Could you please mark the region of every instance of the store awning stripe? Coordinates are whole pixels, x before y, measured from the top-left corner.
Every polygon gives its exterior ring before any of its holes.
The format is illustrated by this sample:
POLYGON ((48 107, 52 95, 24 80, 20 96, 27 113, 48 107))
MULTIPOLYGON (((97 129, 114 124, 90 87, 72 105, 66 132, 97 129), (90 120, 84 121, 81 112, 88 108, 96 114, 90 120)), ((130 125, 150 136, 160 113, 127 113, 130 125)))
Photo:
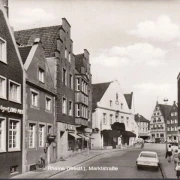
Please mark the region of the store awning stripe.
POLYGON ((90 138, 82 134, 79 134, 77 135, 87 140, 90 138))

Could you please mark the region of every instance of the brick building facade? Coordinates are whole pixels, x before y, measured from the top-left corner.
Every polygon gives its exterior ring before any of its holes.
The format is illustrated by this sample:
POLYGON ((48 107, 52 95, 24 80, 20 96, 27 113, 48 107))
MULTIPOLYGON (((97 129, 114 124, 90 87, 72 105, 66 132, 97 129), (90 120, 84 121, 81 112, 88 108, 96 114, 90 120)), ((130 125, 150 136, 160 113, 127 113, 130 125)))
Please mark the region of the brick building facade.
POLYGON ((14 36, 8 20, 6 12, 3 6, 2 1, 0 1, 0 18, 1 22, 0 29, 0 178, 8 178, 14 175, 22 172, 22 161, 24 161, 22 154, 23 148, 23 119, 25 114, 23 114, 24 104, 24 83, 25 83, 23 66, 19 52, 17 48, 14 36))
POLYGON ((25 149, 23 149, 23 154, 25 154, 26 162, 23 166, 25 166, 27 171, 36 169, 36 165, 39 160, 43 160, 46 164, 51 163, 56 161, 56 153, 54 144, 55 134, 55 100, 56 95, 54 92, 54 85, 52 79, 44 53, 40 39, 36 38, 34 44, 29 46, 20 46, 19 49, 26 72, 26 116, 24 126, 26 130, 25 143, 25 149))

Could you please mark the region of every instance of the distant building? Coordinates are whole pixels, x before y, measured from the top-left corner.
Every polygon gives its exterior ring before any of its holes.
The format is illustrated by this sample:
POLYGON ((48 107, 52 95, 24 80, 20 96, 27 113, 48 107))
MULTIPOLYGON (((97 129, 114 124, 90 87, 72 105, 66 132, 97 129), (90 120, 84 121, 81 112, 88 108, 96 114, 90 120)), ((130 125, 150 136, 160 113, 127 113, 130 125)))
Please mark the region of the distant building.
MULTIPOLYGON (((177 100, 178 108, 177 111, 178 109, 178 113, 179 115, 180 113, 180 104, 179 106, 180 102, 180 74, 179 72, 177 79, 177 97, 178 95, 177 100)), ((179 148, 180 146, 180 116, 178 115, 178 133, 179 137, 178 141, 179 143, 179 148)))
POLYGON ((150 138, 150 128, 149 130, 150 126, 150 121, 145 118, 141 115, 140 114, 136 114, 135 116, 135 120, 138 126, 138 136, 141 138, 146 139, 150 138))
POLYGON ((75 119, 76 129, 78 136, 82 137, 80 140, 78 137, 77 144, 77 148, 80 149, 84 149, 88 148, 90 144, 86 144, 90 142, 90 135, 92 131, 92 81, 91 66, 89 62, 89 53, 85 48, 84 53, 76 55, 75 56, 75 119))
POLYGON ((133 93, 124 95, 118 82, 116 81, 112 81, 114 82, 101 83, 97 84, 93 84, 92 93, 92 99, 93 97, 92 104, 93 115, 92 118, 92 126, 93 130, 91 144, 92 149, 112 148, 116 148, 116 146, 120 144, 118 143, 116 138, 108 138, 101 134, 107 130, 111 130, 111 125, 112 125, 116 122, 118 122, 124 124, 125 128, 125 132, 126 132, 121 139, 121 143, 123 144, 132 145, 135 139, 138 135, 138 128, 136 123, 134 119, 133 102, 133 93))
POLYGON ((150 128, 151 138, 154 139, 161 139, 162 141, 166 141, 166 123, 170 110, 171 112, 172 106, 170 105, 159 104, 157 101, 155 108, 151 117, 150 128))
POLYGON ((178 142, 178 106, 176 102, 174 101, 173 105, 171 109, 167 118, 167 141, 174 142, 178 142))

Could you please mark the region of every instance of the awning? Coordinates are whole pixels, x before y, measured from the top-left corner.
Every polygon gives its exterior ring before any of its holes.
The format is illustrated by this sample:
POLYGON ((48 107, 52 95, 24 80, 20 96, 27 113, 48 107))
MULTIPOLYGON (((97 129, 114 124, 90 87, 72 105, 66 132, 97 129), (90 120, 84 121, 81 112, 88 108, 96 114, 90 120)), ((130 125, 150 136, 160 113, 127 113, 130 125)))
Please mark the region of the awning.
POLYGON ((79 136, 85 139, 85 140, 89 140, 89 137, 88 137, 83 134, 78 134, 78 136, 79 136))
POLYGON ((88 134, 86 134, 84 135, 91 139, 96 139, 91 137, 88 135, 88 134))
POLYGON ((129 131, 125 131, 121 134, 125 137, 136 137, 136 134, 132 133, 134 132, 129 131))
POLYGON ((73 133, 69 133, 68 131, 68 134, 76 138, 76 139, 81 138, 83 138, 73 133))

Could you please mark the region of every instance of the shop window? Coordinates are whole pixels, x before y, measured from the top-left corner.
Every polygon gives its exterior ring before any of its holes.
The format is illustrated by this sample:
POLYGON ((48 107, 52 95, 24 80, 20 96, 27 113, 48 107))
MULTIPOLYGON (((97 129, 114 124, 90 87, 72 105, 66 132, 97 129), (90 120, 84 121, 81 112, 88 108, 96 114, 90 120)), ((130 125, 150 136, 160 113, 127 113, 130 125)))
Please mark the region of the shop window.
POLYGON ((21 85, 15 82, 10 80, 9 83, 9 100, 16 102, 21 103, 21 85))
POLYGON ((75 138, 72 136, 68 134, 68 150, 71 151, 69 150, 74 150, 75 146, 74 148, 75 144, 75 138))
POLYGON ((39 127, 39 147, 44 147, 45 143, 45 125, 40 124, 39 127))
POLYGON ((18 173, 18 165, 14 166, 11 166, 10 169, 10 174, 18 173))
POLYGON ((29 148, 34 148, 35 146, 35 142, 36 136, 35 138, 36 130, 36 124, 32 123, 29 123, 29 148))
POLYGON ((6 78, 1 76, 0 77, 0 98, 6 99, 6 78))
POLYGON ((0 152, 2 152, 6 150, 6 123, 5 118, 0 117, 0 152))
POLYGON ((20 133, 21 135, 20 130, 21 132, 20 126, 20 122, 19 120, 11 119, 10 118, 9 125, 9 149, 10 151, 13 150, 11 151, 16 150, 20 150, 20 141, 21 143, 20 138, 21 140, 20 133))

